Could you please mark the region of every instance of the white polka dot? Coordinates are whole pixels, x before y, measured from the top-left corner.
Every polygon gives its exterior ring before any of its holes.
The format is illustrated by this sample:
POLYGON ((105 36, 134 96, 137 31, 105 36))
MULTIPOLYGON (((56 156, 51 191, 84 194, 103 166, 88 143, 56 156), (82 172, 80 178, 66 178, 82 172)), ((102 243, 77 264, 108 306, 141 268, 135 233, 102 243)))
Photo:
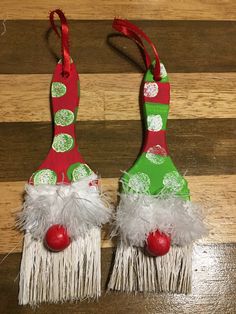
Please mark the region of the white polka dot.
POLYGON ((150 131, 154 131, 156 132, 161 130, 163 125, 162 118, 160 115, 148 115, 147 120, 148 130, 150 131))
POLYGON ((166 150, 159 145, 155 145, 157 146, 150 147, 146 153, 146 158, 151 162, 155 164, 159 165, 165 162, 165 158, 167 155, 166 150))
POLYGON ((167 72, 163 63, 160 63, 160 72, 161 78, 165 78, 167 76, 167 72))
POLYGON ((129 188, 130 188, 134 191, 138 193, 147 193, 149 189, 150 183, 150 179, 148 175, 144 173, 138 172, 130 177, 128 184, 129 188))
POLYGON ((158 93, 159 88, 158 87, 157 83, 153 82, 145 82, 144 87, 144 96, 147 97, 155 97, 158 93))
POLYGON ((182 176, 176 171, 174 171, 167 173, 164 177, 163 182, 164 186, 168 189, 173 192, 178 192, 182 189, 184 184, 184 180, 182 176))

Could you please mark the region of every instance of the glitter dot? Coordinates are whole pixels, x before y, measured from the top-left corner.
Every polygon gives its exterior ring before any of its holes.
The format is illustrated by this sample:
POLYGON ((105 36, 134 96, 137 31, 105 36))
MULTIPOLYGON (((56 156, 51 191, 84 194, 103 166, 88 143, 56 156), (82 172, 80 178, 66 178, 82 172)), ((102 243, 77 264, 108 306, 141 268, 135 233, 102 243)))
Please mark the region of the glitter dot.
POLYGON ((150 179, 148 175, 144 173, 139 172, 131 176, 128 182, 128 186, 134 191, 140 193, 144 193, 148 192, 150 184, 150 179))
POLYGON ((52 97, 61 97, 65 95, 66 91, 66 87, 63 83, 59 82, 53 82, 51 86, 51 93, 52 97))
POLYGON ((55 172, 49 169, 41 169, 43 170, 38 170, 38 171, 34 173, 34 177, 33 180, 35 185, 42 184, 48 184, 52 185, 56 184, 57 180, 57 176, 55 172))
POLYGON ((61 126, 66 126, 72 124, 74 120, 74 115, 72 111, 64 109, 60 110, 55 113, 54 121, 55 119, 55 124, 61 126))
POLYGON ((153 82, 145 82, 144 87, 144 96, 147 97, 155 97, 158 93, 159 88, 158 87, 157 83, 153 82))
POLYGON ((176 171, 174 171, 167 173, 164 177, 163 182, 164 186, 168 189, 173 192, 179 192, 182 188, 184 184, 184 180, 182 176, 176 171))
POLYGON ((160 72, 161 78, 165 78, 167 76, 167 72, 163 63, 160 63, 160 72))
POLYGON ((78 166, 73 170, 72 175, 73 181, 77 181, 82 178, 89 176, 92 172, 90 168, 85 164, 82 164, 78 166))
POLYGON ((160 115, 148 115, 147 119, 147 123, 148 129, 149 131, 153 131, 156 132, 161 130, 163 125, 163 123, 162 119, 160 115))
POLYGON ((165 158, 167 155, 166 150, 159 145, 155 145, 157 146, 150 147, 146 153, 146 158, 151 162, 155 164, 159 165, 165 162, 165 158))
POLYGON ((55 136, 53 141, 52 148, 57 152, 64 152, 68 151, 73 148, 74 142, 74 141, 71 135, 63 133, 55 136))

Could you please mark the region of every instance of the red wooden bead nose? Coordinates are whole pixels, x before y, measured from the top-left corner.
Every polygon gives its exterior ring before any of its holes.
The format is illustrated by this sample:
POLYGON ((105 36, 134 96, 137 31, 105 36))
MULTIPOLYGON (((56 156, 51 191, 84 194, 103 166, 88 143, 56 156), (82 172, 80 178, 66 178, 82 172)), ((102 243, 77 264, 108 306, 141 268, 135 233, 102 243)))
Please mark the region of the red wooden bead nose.
POLYGON ((146 250, 150 255, 155 256, 161 256, 167 254, 170 248, 170 246, 171 240, 169 236, 164 233, 162 233, 157 230, 157 231, 150 233, 147 238, 146 250))
POLYGON ((71 241, 71 240, 67 232, 67 230, 64 226, 57 224, 56 225, 52 225, 47 231, 45 237, 45 243, 47 248, 52 251, 57 252, 61 251, 68 247, 70 245, 71 241))

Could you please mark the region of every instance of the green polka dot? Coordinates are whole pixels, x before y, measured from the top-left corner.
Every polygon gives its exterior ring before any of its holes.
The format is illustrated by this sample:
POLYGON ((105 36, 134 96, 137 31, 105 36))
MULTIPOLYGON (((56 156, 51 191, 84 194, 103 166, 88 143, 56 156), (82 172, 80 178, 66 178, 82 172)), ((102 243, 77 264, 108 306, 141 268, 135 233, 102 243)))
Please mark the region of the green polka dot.
POLYGON ((57 152, 64 152, 68 151, 72 149, 74 144, 74 141, 71 135, 63 133, 55 136, 53 141, 52 148, 57 152))
POLYGON ((77 181, 82 178, 89 176, 92 172, 90 168, 85 164, 81 164, 75 168, 74 169, 72 172, 72 177, 73 181, 77 181))
POLYGON ((78 162, 73 164, 68 168, 67 173, 68 178, 72 181, 76 181, 80 180, 80 179, 90 175, 93 173, 91 169, 90 169, 88 165, 78 162))
POLYGON ((61 97, 65 95, 66 93, 66 87, 63 83, 59 82, 53 82, 51 88, 51 93, 52 97, 61 97))
POLYGON ((66 126, 72 124, 74 121, 74 113, 72 111, 64 109, 60 110, 55 113, 54 121, 55 119, 55 124, 61 126, 66 126))
POLYGON ((52 185, 56 184, 57 180, 57 176, 55 172, 49 169, 41 169, 43 170, 38 170, 38 171, 34 173, 34 177, 33 180, 35 185, 44 184, 48 184, 52 185))

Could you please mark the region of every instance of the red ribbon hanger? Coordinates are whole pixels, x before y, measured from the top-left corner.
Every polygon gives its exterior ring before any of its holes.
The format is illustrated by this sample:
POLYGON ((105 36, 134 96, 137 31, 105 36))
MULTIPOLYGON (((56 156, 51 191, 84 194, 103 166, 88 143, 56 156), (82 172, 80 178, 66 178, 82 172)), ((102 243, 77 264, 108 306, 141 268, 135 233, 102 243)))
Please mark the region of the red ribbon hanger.
POLYGON ((158 54, 155 46, 147 35, 140 29, 136 26, 129 22, 129 21, 121 19, 117 19, 115 18, 112 25, 114 29, 118 31, 128 37, 132 39, 144 50, 146 67, 149 68, 152 62, 150 57, 143 43, 141 38, 142 38, 148 42, 152 48, 155 58, 156 62, 153 71, 154 78, 157 82, 161 79, 160 74, 160 62, 158 54))
POLYGON ((61 38, 61 43, 62 63, 62 69, 63 67, 62 75, 66 77, 70 76, 70 60, 69 41, 69 29, 68 24, 66 18, 64 14, 60 9, 53 10, 55 11, 50 12, 50 19, 51 25, 53 29, 59 38, 61 38), (59 16, 61 24, 61 36, 59 33, 55 24, 54 19, 54 15, 55 13, 59 16))

